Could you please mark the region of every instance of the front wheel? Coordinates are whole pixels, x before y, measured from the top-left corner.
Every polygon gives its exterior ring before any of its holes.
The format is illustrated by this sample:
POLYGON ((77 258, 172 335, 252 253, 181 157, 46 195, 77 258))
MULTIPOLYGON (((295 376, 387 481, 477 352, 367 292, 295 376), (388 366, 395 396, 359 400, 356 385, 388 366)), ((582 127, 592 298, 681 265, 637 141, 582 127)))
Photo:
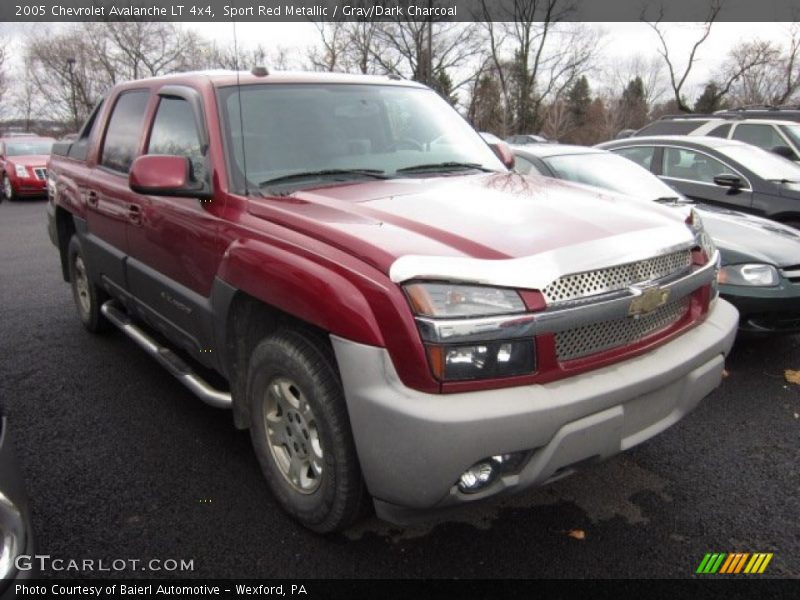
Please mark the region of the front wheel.
POLYGON ((16 198, 14 189, 8 175, 4 175, 2 185, 3 183, 3 194, 5 198, 9 201, 14 201, 16 198))
POLYGON ((86 264, 84 251, 78 237, 73 234, 68 246, 68 260, 70 280, 74 301, 81 320, 85 328, 91 332, 96 333, 107 329, 109 324, 100 309, 103 302, 108 299, 105 291, 95 285, 90 278, 86 264))
POLYGON ((271 491, 284 509, 309 529, 322 533, 344 529, 355 521, 361 513, 365 492, 351 431, 342 388, 335 366, 335 360, 326 339, 316 334, 294 330, 280 330, 261 341, 252 353, 248 367, 247 396, 251 413, 251 437, 254 449, 271 491))

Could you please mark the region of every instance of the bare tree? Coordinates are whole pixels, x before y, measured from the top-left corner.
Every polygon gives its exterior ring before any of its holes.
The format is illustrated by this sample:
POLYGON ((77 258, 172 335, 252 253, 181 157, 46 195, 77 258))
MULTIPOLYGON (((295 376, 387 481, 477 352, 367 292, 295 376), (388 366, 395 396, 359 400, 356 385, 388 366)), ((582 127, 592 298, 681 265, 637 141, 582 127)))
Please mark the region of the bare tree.
POLYGON ((764 60, 746 71, 739 80, 735 82, 730 91, 732 102, 739 105, 758 104, 769 104, 780 105, 788 102, 795 96, 800 88, 800 27, 795 22, 790 30, 789 43, 784 46, 775 41, 762 41, 742 42, 731 50, 728 61, 736 66, 752 60, 754 54, 760 51, 764 60))
POLYGON ((487 40, 485 45, 495 67, 507 112, 509 116, 506 131, 534 132, 542 126, 542 109, 545 104, 557 105, 556 100, 582 75, 586 73, 598 50, 599 32, 585 24, 564 22, 574 9, 569 0, 519 0, 506 4, 490 4, 482 0, 482 21, 487 40))
POLYGON ((5 39, 0 38, 0 102, 7 91, 7 82, 6 63, 7 51, 5 39))
POLYGON ((668 72, 671 87, 675 101, 680 111, 685 112, 692 112, 691 108, 686 104, 682 94, 683 88, 697 59, 697 51, 707 39, 710 34, 712 26, 719 14, 722 4, 722 0, 712 0, 707 17, 703 25, 701 35, 693 44, 685 64, 682 70, 677 66, 675 56, 670 51, 662 21, 664 15, 663 4, 660 9, 658 19, 653 22, 646 22, 656 34, 660 43, 659 53, 665 62, 668 72))
POLYGON ((666 93, 668 85, 664 75, 664 65, 661 57, 657 56, 646 57, 640 54, 635 54, 624 59, 618 60, 606 68, 604 79, 611 83, 605 90, 612 96, 621 93, 631 81, 640 78, 643 84, 644 98, 648 106, 660 101, 666 93))
POLYGON ((315 21, 314 23, 319 33, 321 48, 312 48, 308 58, 314 70, 331 72, 346 70, 345 54, 349 43, 347 27, 347 23, 342 21, 315 21))
MULTIPOLYGON (((398 74, 437 87, 439 77, 444 73, 457 73, 458 69, 479 54, 480 46, 475 32, 476 28, 475 23, 400 20, 379 23, 372 33, 374 44, 371 51, 373 62, 385 72, 398 74)), ((453 83, 451 88, 456 90, 468 84, 472 79, 472 73, 453 83)))

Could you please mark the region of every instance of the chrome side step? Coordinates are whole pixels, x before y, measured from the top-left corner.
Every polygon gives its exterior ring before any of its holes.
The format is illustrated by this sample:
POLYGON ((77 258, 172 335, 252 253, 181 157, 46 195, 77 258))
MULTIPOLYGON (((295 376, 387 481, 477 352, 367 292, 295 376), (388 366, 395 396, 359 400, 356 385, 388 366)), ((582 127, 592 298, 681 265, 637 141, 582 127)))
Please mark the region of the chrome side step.
POLYGON ((101 311, 104 316, 163 366, 185 386, 204 402, 216 408, 232 408, 232 398, 230 393, 217 390, 192 371, 191 367, 182 359, 170 349, 160 345, 132 321, 127 314, 118 308, 113 300, 109 300, 101 306, 101 311))

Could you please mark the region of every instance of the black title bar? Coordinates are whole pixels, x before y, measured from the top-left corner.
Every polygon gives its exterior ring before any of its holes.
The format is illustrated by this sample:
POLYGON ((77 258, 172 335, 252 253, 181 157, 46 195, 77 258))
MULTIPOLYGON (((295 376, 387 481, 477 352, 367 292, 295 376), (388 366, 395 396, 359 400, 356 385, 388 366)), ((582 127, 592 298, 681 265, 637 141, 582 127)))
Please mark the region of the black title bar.
MULTIPOLYGON (((551 3, 543 1, 517 2, 512 0, 197 0, 1 0, 0 5, 0 21, 13 22, 94 21, 122 21, 129 20, 152 21, 222 22, 227 21, 388 21, 398 19, 417 21, 437 20, 448 21, 492 21, 551 20, 545 11, 551 3), (528 10, 537 7, 532 18, 522 17, 514 5, 528 10)), ((553 5, 559 20, 602 22, 652 20, 697 22, 706 20, 717 0, 557 0, 553 5)), ((796 0, 724 0, 716 21, 798 21, 800 7, 796 0)))

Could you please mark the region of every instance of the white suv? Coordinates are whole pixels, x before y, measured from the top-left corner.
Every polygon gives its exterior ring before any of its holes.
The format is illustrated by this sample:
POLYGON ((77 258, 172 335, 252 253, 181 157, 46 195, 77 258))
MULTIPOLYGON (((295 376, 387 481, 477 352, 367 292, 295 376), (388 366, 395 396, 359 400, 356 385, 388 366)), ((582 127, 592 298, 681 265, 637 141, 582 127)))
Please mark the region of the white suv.
POLYGON ((637 137, 655 135, 677 135, 708 136, 734 139, 760 147, 770 151, 781 148, 778 153, 795 161, 800 161, 800 123, 786 120, 775 120, 759 118, 751 119, 737 119, 710 117, 675 116, 663 118, 647 125, 632 135, 637 137))

